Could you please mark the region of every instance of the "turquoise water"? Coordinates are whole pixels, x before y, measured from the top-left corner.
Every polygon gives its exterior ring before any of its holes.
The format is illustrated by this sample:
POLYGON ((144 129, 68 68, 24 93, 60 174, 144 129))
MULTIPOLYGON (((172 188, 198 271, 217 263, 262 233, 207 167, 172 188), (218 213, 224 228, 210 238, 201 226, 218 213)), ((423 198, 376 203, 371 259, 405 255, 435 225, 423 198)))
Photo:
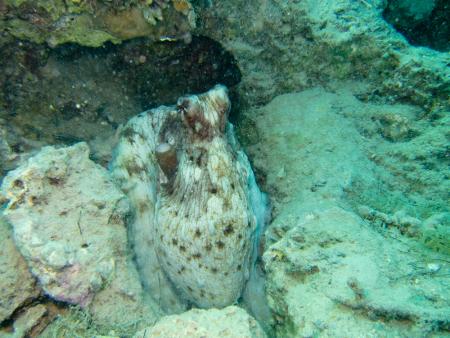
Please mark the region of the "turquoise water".
POLYGON ((199 1, 189 0, 118 1, 96 0, 0 0, 0 337, 447 337, 450 333, 450 212, 449 208, 450 82, 450 6, 447 0, 257 0, 199 1))

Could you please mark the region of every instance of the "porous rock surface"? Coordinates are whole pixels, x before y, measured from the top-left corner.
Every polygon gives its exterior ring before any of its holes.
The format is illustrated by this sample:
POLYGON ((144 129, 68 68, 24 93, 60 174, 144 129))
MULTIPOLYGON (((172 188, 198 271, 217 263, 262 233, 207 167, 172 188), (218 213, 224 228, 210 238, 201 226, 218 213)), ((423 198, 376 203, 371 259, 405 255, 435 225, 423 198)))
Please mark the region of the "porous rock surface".
POLYGON ((411 47, 403 36, 384 20, 382 14, 387 2, 382 0, 360 1, 338 0, 328 0, 319 2, 315 0, 297 1, 271 0, 235 0, 231 1, 216 1, 210 6, 197 12, 202 19, 197 31, 222 43, 236 58, 243 76, 239 86, 242 100, 253 105, 265 104, 277 95, 291 91, 296 91, 345 79, 369 80, 370 86, 367 94, 377 98, 380 94, 390 99, 416 103, 430 107, 447 99, 450 87, 449 82, 448 54, 434 51, 430 49, 411 47))
POLYGON ((288 207, 275 219, 269 235, 275 242, 264 255, 268 278, 267 289, 269 302, 278 325, 277 333, 284 337, 305 337, 317 335, 332 336, 364 336, 368 333, 378 336, 389 334, 400 336, 422 337, 436 331, 444 332, 448 328, 450 311, 448 294, 445 290, 448 278, 434 270, 432 264, 444 269, 438 256, 413 256, 406 253, 411 249, 411 245, 396 242, 374 233, 372 229, 354 214, 328 203, 304 208, 288 207))
POLYGON ((443 247, 449 247, 442 229, 446 229, 444 214, 449 206, 441 204, 448 190, 441 158, 432 154, 439 154, 445 137, 438 125, 445 124, 445 118, 437 119, 431 128, 426 119, 412 118, 419 115, 417 107, 402 105, 383 105, 361 102, 351 93, 360 87, 343 85, 335 94, 319 88, 279 96, 266 106, 252 111, 257 136, 248 148, 256 168, 266 173, 266 188, 270 191, 275 203, 274 218, 266 233, 266 248, 263 258, 267 274, 266 287, 269 305, 274 313, 275 331, 279 337, 405 336, 414 337, 445 334, 449 327, 450 301, 447 291, 449 264, 443 247), (387 139, 382 124, 377 123, 377 118, 387 113, 399 115, 398 120, 408 119, 411 130, 420 130, 418 135, 412 134, 400 140, 387 139), (436 164, 432 170, 417 166, 417 155, 425 148, 416 144, 433 137, 433 142, 428 142, 428 161, 436 164), (433 182, 432 189, 425 187, 418 197, 416 182, 406 180, 410 174, 433 182), (363 203, 376 205, 381 214, 367 208, 351 209, 363 203), (431 220, 421 221, 407 214, 425 218, 435 210, 439 210, 431 220), (434 237, 426 245, 434 250, 428 250, 422 246, 423 236, 434 237), (433 221, 436 227, 422 228, 426 223, 433 221), (415 168, 408 171, 400 168, 415 168))
POLYGON ((133 322, 133 326, 144 317, 150 322, 154 320, 154 311, 141 303, 142 291, 136 270, 132 264, 128 253, 125 220, 129 211, 128 203, 125 197, 110 179, 107 171, 89 159, 89 147, 84 143, 79 143, 73 146, 65 148, 45 147, 35 156, 5 177, 1 190, 2 194, 8 201, 4 214, 13 227, 15 243, 46 294, 56 300, 78 305, 89 309, 94 318, 108 324, 107 318, 117 325, 133 322), (112 306, 116 309, 111 313, 112 306))
POLYGON ((267 337, 254 318, 252 318, 244 309, 234 306, 230 306, 223 309, 212 309, 206 310, 194 309, 179 315, 175 315, 164 317, 153 326, 140 331, 134 335, 134 338, 154 338, 158 337, 165 338, 199 338, 203 337, 214 338, 220 338, 224 337, 235 338, 262 338, 267 337))
POLYGON ((89 304, 95 293, 100 290, 112 275, 116 261, 114 255, 114 236, 121 230, 128 207, 123 195, 110 182, 105 172, 89 160, 87 145, 79 144, 70 148, 58 149, 51 147, 45 148, 36 156, 30 159, 26 164, 11 172, 5 177, 2 187, 2 193, 9 201, 5 211, 5 215, 14 228, 14 234, 16 243, 44 290, 55 299, 85 306, 89 304))
POLYGON ((36 281, 29 271, 25 261, 15 246, 11 229, 2 216, 0 216, 0 322, 2 322, 10 317, 13 312, 22 305, 31 301, 39 296, 40 291, 36 286, 36 281))

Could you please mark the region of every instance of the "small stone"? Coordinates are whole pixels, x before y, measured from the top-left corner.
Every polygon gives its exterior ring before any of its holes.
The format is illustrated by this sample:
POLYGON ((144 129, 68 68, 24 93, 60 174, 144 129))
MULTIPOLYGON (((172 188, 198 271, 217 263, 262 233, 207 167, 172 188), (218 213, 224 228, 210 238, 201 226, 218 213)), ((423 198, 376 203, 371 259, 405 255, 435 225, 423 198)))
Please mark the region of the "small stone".
POLYGON ((428 264, 427 265, 427 269, 430 273, 434 273, 439 271, 441 267, 439 264, 435 263, 430 263, 428 264))
POLYGON ((147 61, 147 57, 144 55, 140 55, 138 60, 140 64, 142 64, 146 62, 147 61))

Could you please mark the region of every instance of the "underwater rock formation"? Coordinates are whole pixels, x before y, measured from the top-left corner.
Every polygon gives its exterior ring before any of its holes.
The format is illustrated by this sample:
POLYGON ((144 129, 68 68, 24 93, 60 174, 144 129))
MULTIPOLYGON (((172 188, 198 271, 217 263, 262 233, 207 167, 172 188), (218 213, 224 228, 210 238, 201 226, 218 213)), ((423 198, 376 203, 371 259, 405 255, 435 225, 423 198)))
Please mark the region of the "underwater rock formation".
POLYGON ((0 27, 19 39, 27 40, 39 43, 46 43, 53 47, 68 42, 77 43, 84 46, 100 47, 107 41, 119 43, 123 40, 138 37, 151 37, 154 41, 179 40, 190 41, 190 32, 195 26, 195 16, 193 8, 188 0, 128 1, 76 0, 50 0, 28 1, 6 0, 1 2, 0 13, 0 27))
POLYGON ((109 44, 103 48, 88 48, 69 43, 54 49, 26 42, 17 43, 14 39, 0 48, 0 67, 3 71, 0 77, 0 176, 16 167, 43 146, 56 144, 69 145, 82 141, 88 143, 91 151, 91 159, 102 165, 107 165, 111 159, 112 149, 117 141, 114 137, 118 125, 125 123, 138 112, 169 102, 174 102, 186 92, 204 92, 217 83, 227 84, 233 96, 233 86, 239 82, 239 71, 231 54, 225 51, 221 45, 210 39, 202 37, 194 37, 189 45, 182 42, 156 44, 149 39, 134 39, 118 45, 109 44))
POLYGON ((446 0, 388 0, 387 5, 383 13, 383 17, 408 39, 409 42, 413 45, 429 47, 442 52, 449 51, 450 47, 450 24, 448 20, 450 8, 450 3, 446 0))
POLYGON ((27 303, 29 303, 35 299, 40 295, 40 291, 36 286, 36 282, 31 274, 25 261, 15 246, 10 226, 6 222, 0 215, 0 323, 9 318, 15 310, 27 303))
POLYGON ((230 104, 225 86, 217 86, 206 93, 179 98, 177 107, 160 107, 141 114, 131 120, 124 128, 112 165, 112 173, 123 190, 129 197, 134 209, 135 219, 132 228, 135 254, 144 282, 155 298, 162 294, 162 302, 169 308, 173 308, 169 300, 177 297, 168 286, 161 290, 166 274, 181 295, 182 302, 189 301, 203 308, 227 306, 237 301, 252 270, 255 258, 254 251, 263 225, 265 202, 258 208, 257 204, 265 200, 257 188, 250 165, 245 155, 238 147, 227 119, 230 104), (164 275, 160 270, 159 265, 163 267, 164 275))
MULTIPOLYGON (((2 197, 8 201, 3 214, 13 227, 15 244, 45 293, 53 299, 80 306, 89 312, 91 319, 99 327, 106 327, 123 333, 129 330, 155 321, 159 312, 158 306, 149 300, 145 301, 138 275, 129 255, 125 223, 130 209, 126 198, 114 184, 106 170, 89 159, 89 149, 85 143, 79 143, 71 147, 64 148, 46 147, 5 177, 1 189, 2 197)), ((29 281, 24 277, 22 298, 30 298, 29 281)), ((3 274, 1 282, 7 282, 7 275, 3 274)), ((9 260, 15 257, 8 253, 9 260)))
POLYGON ((89 151, 86 144, 81 143, 69 148, 57 149, 47 146, 37 155, 29 159, 26 163, 8 174, 3 181, 1 193, 9 201, 3 214, 13 226, 16 244, 43 288, 54 299, 80 305, 84 307, 90 303, 95 293, 101 289, 112 276, 116 265, 115 251, 123 251, 114 240, 119 233, 124 231, 124 219, 128 211, 128 206, 124 197, 114 186, 103 169, 89 160, 89 151))
POLYGON ((449 227, 447 163, 441 160, 447 146, 448 118, 444 117, 431 121, 420 120, 421 109, 404 104, 390 105, 359 101, 354 93, 362 88, 353 84, 343 85, 331 92, 319 87, 300 92, 278 96, 267 105, 248 112, 245 117, 253 120, 254 138, 248 140, 247 149, 256 170, 266 174, 265 188, 270 192, 274 205, 273 220, 265 234, 265 251, 263 257, 266 273, 267 298, 274 317, 275 331, 279 337, 364 337, 369 332, 375 336, 397 336, 420 337, 445 335, 449 327, 450 310, 448 249, 450 245, 448 231, 449 227), (386 131, 380 121, 388 114, 401 117, 393 120, 408 121, 408 129, 420 131, 407 137, 386 138, 386 131), (417 156, 426 151, 426 161, 432 165, 425 167, 419 164, 417 156), (382 212, 366 207, 357 207, 363 203, 376 206, 382 212))
POLYGON ((125 221, 130 209, 126 198, 111 180, 107 171, 89 159, 89 149, 85 143, 80 143, 71 147, 63 148, 46 147, 15 170, 8 173, 2 184, 1 193, 8 200, 4 214, 13 227, 15 243, 27 262, 33 275, 38 279, 40 286, 52 299, 78 305, 89 310, 93 320, 124 328, 127 324, 135 327, 141 321, 151 322, 155 320, 158 309, 150 303, 144 306, 142 291, 138 276, 129 256, 127 242, 125 221))
POLYGON ((450 309, 449 305, 450 297, 446 291, 448 279, 445 274, 446 269, 441 257, 420 252, 412 243, 398 242, 375 232, 353 213, 336 206, 329 202, 298 208, 298 200, 285 209, 276 219, 268 235, 274 242, 263 256, 268 277, 267 288, 269 303, 277 320, 277 332, 282 337, 324 336, 339 337, 345 336, 360 337, 371 331, 375 336, 396 336, 425 337, 433 332, 444 333, 449 328, 450 309))
POLYGON ((383 0, 360 1, 336 0, 319 2, 315 1, 289 1, 231 0, 229 1, 213 1, 212 5, 197 11, 202 20, 196 32, 210 37, 223 44, 236 58, 243 75, 240 90, 243 100, 252 105, 265 104, 277 95, 325 84, 338 80, 366 80, 370 86, 367 90, 369 96, 415 103, 431 108, 446 101, 450 93, 450 72, 448 55, 424 48, 414 48, 388 23, 383 19, 383 11, 388 2, 383 0))
POLYGON ((236 337, 243 338, 265 338, 266 336, 256 320, 249 315, 246 311, 241 308, 234 306, 230 306, 220 310, 216 309, 203 310, 194 309, 179 315, 175 315, 164 317, 153 326, 140 331, 135 334, 132 338, 154 338, 158 337, 165 338, 203 338, 201 337, 216 338, 236 337))

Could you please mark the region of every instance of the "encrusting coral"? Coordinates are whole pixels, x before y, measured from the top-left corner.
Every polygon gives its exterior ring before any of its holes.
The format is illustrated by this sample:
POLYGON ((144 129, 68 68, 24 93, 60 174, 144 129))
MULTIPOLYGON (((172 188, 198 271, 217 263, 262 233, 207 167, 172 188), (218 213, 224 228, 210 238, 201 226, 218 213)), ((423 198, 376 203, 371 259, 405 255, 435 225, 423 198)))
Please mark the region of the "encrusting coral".
POLYGON ((252 270, 255 248, 262 225, 258 203, 265 205, 265 200, 257 188, 252 170, 246 156, 238 147, 227 119, 230 104, 225 87, 220 85, 203 94, 180 98, 176 107, 161 107, 141 114, 129 121, 123 131, 112 166, 113 175, 130 199, 135 210, 134 221, 132 228, 134 249, 144 283, 155 296, 161 295, 162 306, 173 307, 170 300, 181 300, 177 303, 182 306, 188 301, 202 308, 227 306, 237 301, 240 296, 252 270), (165 283, 166 275, 177 290, 172 290, 169 283, 165 283))

